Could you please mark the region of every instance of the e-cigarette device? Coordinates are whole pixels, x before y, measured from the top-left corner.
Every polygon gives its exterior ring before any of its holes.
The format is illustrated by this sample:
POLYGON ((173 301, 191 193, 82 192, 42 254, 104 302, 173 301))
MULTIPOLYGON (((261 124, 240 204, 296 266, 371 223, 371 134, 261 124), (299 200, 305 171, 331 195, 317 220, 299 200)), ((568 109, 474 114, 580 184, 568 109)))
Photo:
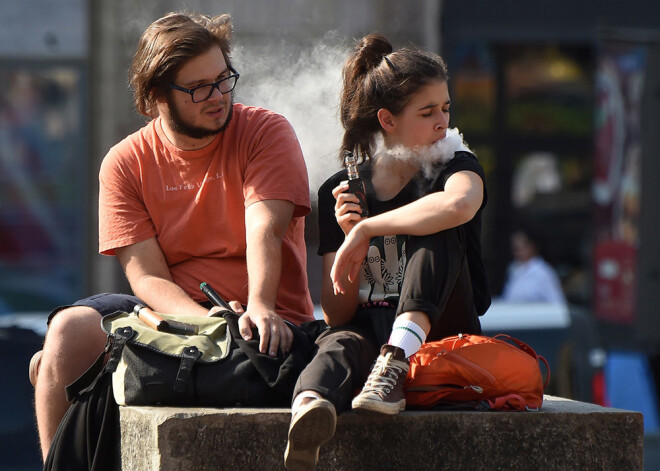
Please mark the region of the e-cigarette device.
POLYGON ((368 208, 366 198, 366 191, 364 182, 359 175, 357 167, 357 157, 350 151, 346 151, 344 161, 348 175, 348 184, 349 186, 348 191, 353 194, 358 198, 360 207, 362 211, 361 214, 362 217, 368 217, 368 208))

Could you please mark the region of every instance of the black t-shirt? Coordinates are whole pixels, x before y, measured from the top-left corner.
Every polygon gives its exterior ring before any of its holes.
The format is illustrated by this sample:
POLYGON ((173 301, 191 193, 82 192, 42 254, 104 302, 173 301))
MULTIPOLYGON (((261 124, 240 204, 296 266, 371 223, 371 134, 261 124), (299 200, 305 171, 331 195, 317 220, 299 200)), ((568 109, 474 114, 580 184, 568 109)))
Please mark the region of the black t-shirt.
MULTIPOLYGON (((473 289, 477 314, 482 315, 490 304, 490 289, 484 264, 482 259, 481 238, 481 213, 487 201, 484 171, 474 155, 464 151, 458 151, 452 159, 443 164, 437 164, 431 173, 431 178, 425 178, 420 171, 394 198, 387 201, 380 201, 375 198, 371 180, 371 168, 370 161, 360 166, 359 172, 365 184, 370 217, 405 205, 435 191, 443 191, 447 179, 456 172, 468 170, 476 173, 484 182, 484 195, 481 207, 473 219, 464 225, 467 243, 467 258, 473 289)), ((360 303, 382 300, 399 294, 406 262, 405 247, 406 236, 398 236, 374 237, 370 243, 369 252, 360 271, 360 303)), ((318 252, 319 256, 337 251, 346 237, 335 219, 334 209, 335 201, 331 191, 342 181, 347 179, 346 170, 341 170, 329 178, 318 190, 318 218, 320 238, 318 252)))

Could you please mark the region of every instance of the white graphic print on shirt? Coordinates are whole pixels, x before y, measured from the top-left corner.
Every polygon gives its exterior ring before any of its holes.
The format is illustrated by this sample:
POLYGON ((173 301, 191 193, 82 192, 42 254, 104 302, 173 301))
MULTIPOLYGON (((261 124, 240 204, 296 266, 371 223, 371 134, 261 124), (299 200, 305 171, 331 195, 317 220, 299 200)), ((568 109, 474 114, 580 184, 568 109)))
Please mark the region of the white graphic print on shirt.
POLYGON ((387 297, 396 296, 400 293, 406 262, 405 241, 407 237, 403 236, 387 236, 383 237, 375 237, 371 241, 367 256, 360 270, 360 289, 359 302, 364 303, 384 300, 387 297))

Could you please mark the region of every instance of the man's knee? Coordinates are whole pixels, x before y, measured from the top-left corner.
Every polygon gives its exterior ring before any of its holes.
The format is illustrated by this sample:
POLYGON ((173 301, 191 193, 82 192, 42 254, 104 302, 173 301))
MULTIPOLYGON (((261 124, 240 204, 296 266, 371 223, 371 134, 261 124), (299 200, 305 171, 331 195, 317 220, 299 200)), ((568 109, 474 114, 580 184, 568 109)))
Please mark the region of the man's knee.
POLYGON ((71 306, 60 311, 50 320, 48 331, 46 338, 51 337, 67 337, 71 335, 79 336, 84 333, 89 333, 100 329, 100 321, 101 317, 99 313, 91 307, 83 306, 71 306))
POLYGON ((44 360, 49 360, 57 363, 71 359, 77 362, 87 363, 92 356, 100 354, 105 345, 106 335, 100 327, 101 315, 92 308, 85 306, 75 306, 64 309, 56 314, 51 320, 45 340, 44 347, 44 360))

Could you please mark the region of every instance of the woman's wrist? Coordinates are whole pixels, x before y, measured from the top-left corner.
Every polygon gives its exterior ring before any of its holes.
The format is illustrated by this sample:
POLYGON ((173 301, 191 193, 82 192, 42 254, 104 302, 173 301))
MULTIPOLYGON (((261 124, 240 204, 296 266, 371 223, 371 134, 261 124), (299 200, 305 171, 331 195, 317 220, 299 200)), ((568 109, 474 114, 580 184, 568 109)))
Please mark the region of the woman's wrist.
POLYGON ((359 238, 363 238, 369 241, 373 237, 371 224, 371 218, 366 218, 359 221, 356 225, 353 230, 357 232, 355 235, 359 238))

